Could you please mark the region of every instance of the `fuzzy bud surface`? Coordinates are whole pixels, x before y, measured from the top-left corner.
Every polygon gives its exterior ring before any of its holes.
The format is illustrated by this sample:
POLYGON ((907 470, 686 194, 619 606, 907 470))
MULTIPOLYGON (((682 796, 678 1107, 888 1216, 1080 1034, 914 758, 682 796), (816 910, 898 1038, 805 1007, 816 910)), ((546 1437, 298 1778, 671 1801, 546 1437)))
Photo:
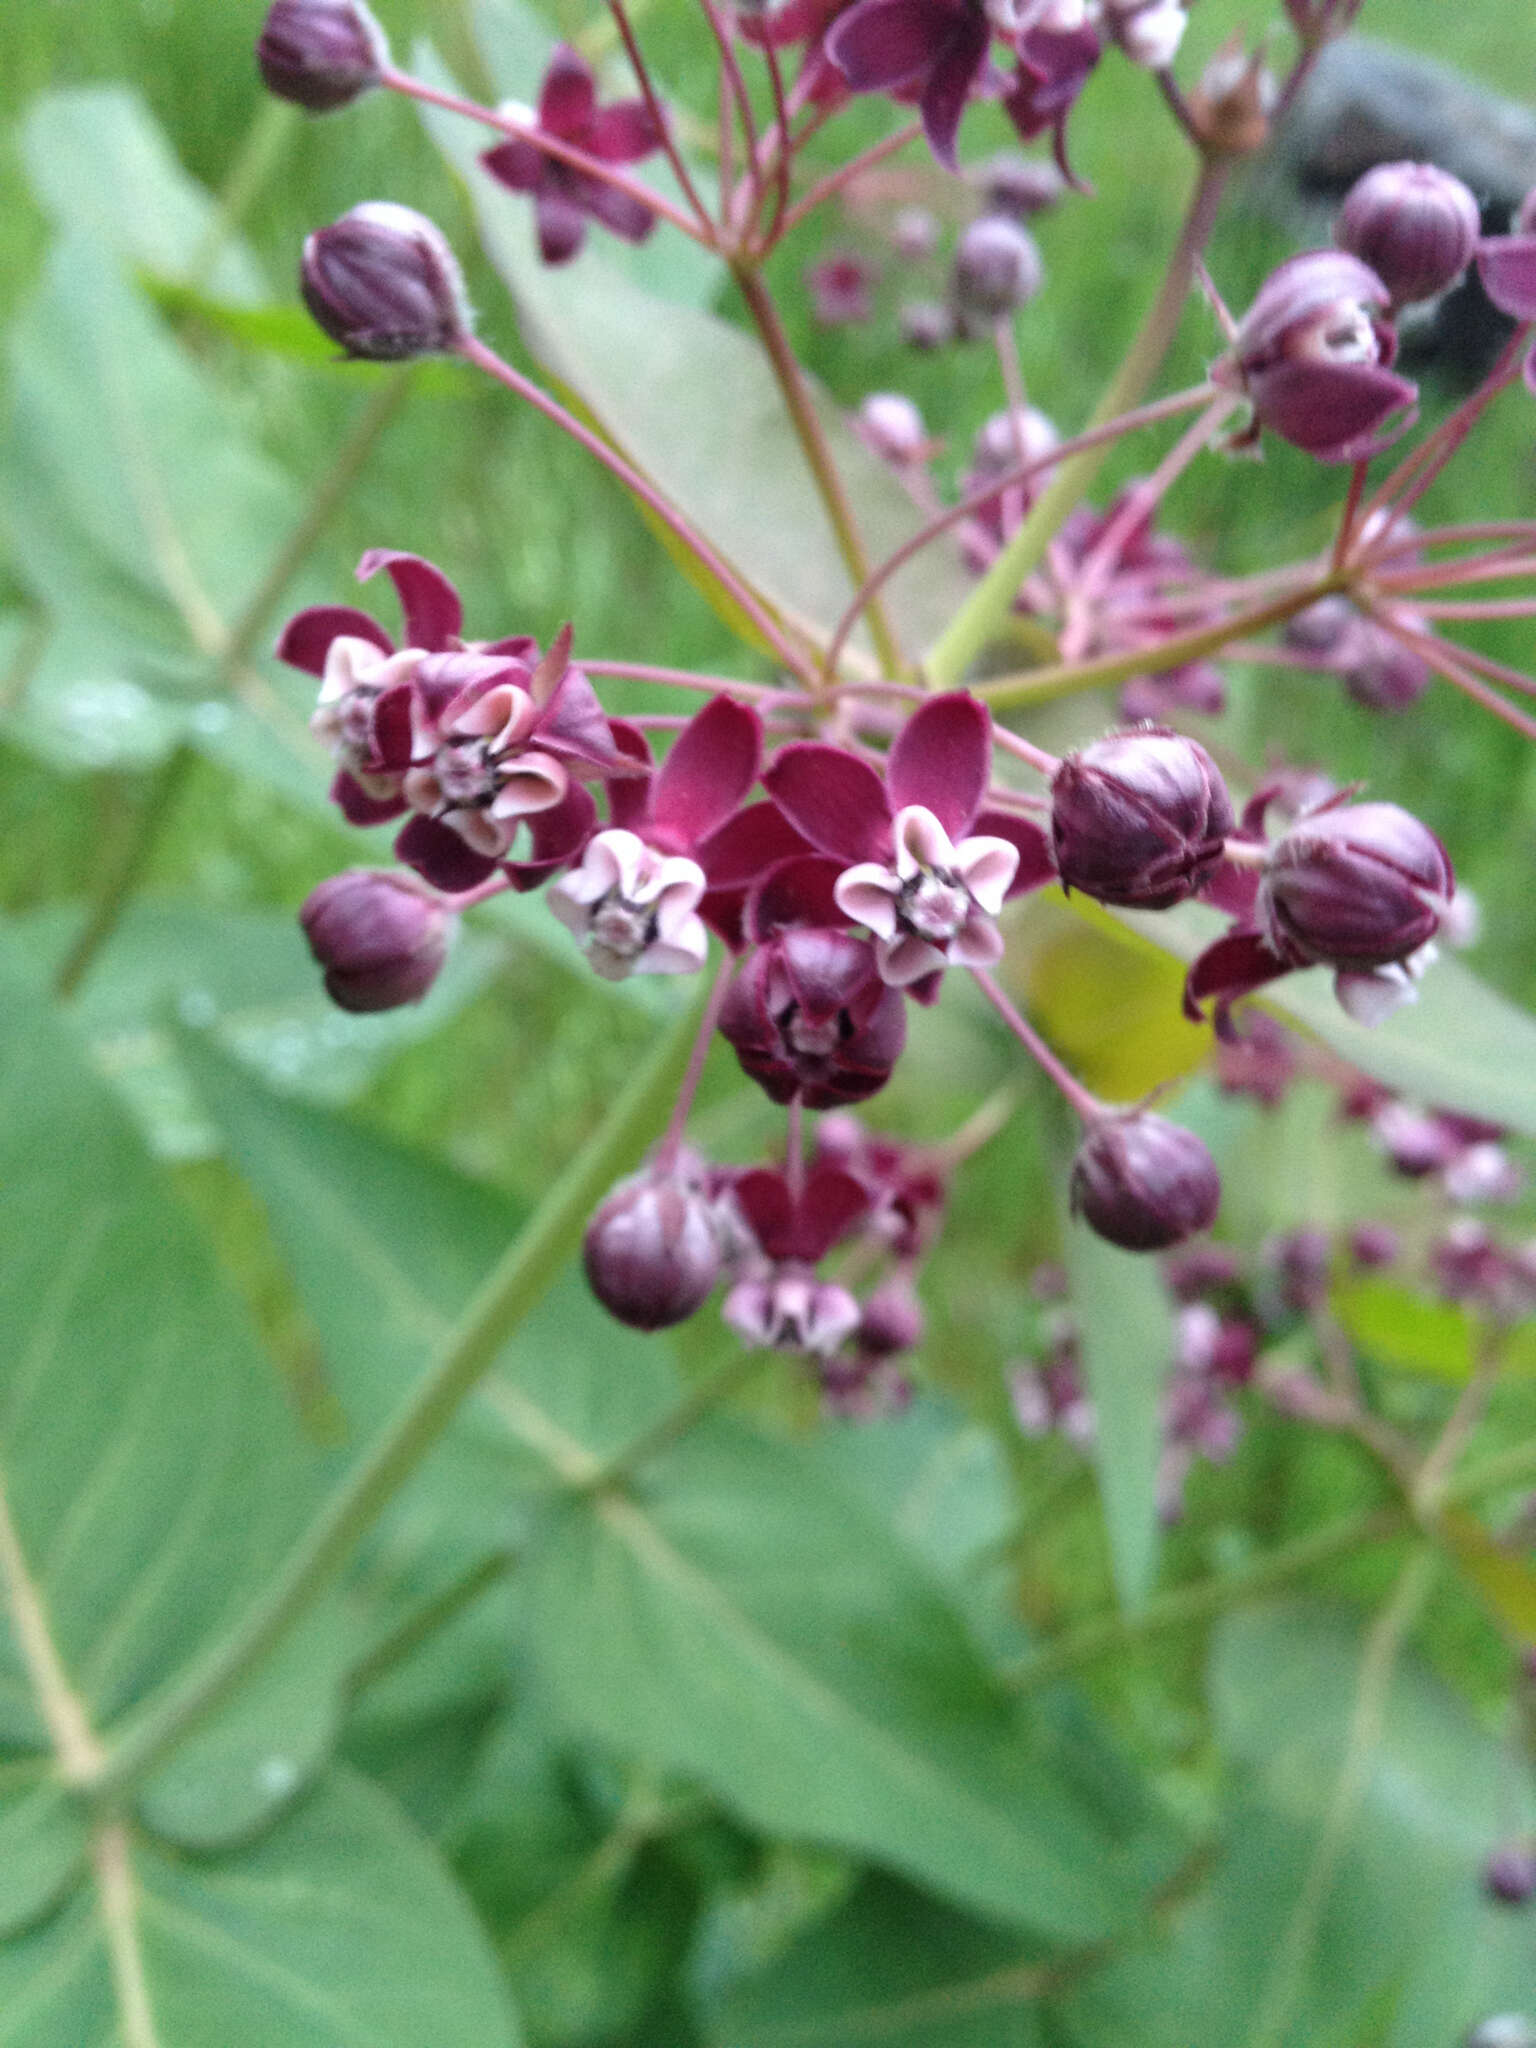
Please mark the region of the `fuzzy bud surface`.
POLYGON ((351 870, 328 879, 311 892, 300 911, 300 921, 315 959, 324 970, 325 991, 340 1008, 355 1013, 382 1011, 423 999, 446 958, 450 913, 427 887, 408 874, 382 870, 351 870))
POLYGON ((442 233, 425 216, 392 202, 367 202, 305 240, 301 268, 301 288, 305 303, 318 325, 351 356, 367 360, 394 361, 451 349, 470 332, 470 319, 459 265, 442 233))
POLYGON ((390 59, 386 34, 362 0, 276 0, 268 12, 256 45, 257 64, 268 91, 317 115, 344 106, 378 83, 381 71, 390 59))
POLYGON ((1064 760, 1052 782, 1052 832, 1058 873, 1064 885, 1103 902, 1147 909, 1166 909, 1192 895, 1213 871, 1236 821, 1231 800, 1215 762, 1197 742, 1165 729, 1152 728, 1110 734, 1064 760))
POLYGON ((1130 1251, 1165 1250, 1213 1223, 1220 1201, 1220 1178, 1207 1147, 1192 1131, 1149 1112, 1133 1112, 1127 1115, 1105 1116, 1087 1131, 1073 1162, 1070 1187, 1072 1208, 1099 1236, 1130 1251))

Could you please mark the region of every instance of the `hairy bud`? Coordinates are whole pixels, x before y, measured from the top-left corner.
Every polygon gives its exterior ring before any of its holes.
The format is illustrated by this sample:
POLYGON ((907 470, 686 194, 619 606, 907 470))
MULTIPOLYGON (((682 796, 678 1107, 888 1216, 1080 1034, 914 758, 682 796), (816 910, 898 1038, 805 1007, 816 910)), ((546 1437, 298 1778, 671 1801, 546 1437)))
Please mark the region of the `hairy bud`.
POLYGON ((864 397, 856 417, 856 430, 873 453, 896 465, 906 465, 921 459, 929 445, 926 427, 917 405, 903 393, 875 392, 864 397))
POLYGON ((615 1319, 633 1328, 649 1331, 671 1326, 691 1316, 709 1296, 720 1276, 722 1261, 719 1231, 707 1196, 682 1173, 645 1172, 618 1184, 591 1218, 582 1244, 586 1277, 595 1296, 615 1319))
POLYGON ((450 349, 469 333, 470 319, 460 269, 447 241, 428 218, 393 202, 369 202, 356 208, 329 227, 313 232, 304 243, 300 285, 307 308, 321 328, 353 357, 387 362, 450 349))
POLYGON ((1335 224, 1336 245, 1368 265, 1385 284, 1395 307, 1432 298, 1458 280, 1474 255, 1481 231, 1478 204, 1469 189, 1457 178, 1429 163, 1398 162, 1375 165, 1356 182, 1344 199, 1335 224))
POLYGON ((1019 222, 998 214, 987 214, 972 223, 961 236, 954 260, 951 288, 961 319, 976 325, 989 325, 1010 315, 1037 293, 1043 280, 1043 265, 1034 239, 1019 222))
POLYGON ((276 0, 268 12, 256 46, 257 64, 268 91, 315 114, 341 108, 378 83, 381 71, 390 59, 386 34, 362 0, 276 0))
POLYGON ((1063 760, 1052 782, 1052 831, 1058 872, 1064 885, 1104 902, 1148 909, 1165 909, 1191 896, 1214 870, 1235 820, 1231 800, 1214 761, 1196 741, 1167 730, 1151 728, 1110 734, 1063 760))
POLYGON ((1274 845, 1259 890, 1255 912, 1268 945, 1279 957, 1301 964, 1322 963, 1347 971, 1367 972, 1405 961, 1434 938, 1455 886, 1449 858, 1435 834, 1399 806, 1373 802, 1316 811, 1298 818, 1274 845))
POLYGON ((1070 1186, 1072 1209, 1101 1237, 1132 1252, 1165 1250, 1213 1223, 1220 1201, 1220 1177, 1207 1147, 1193 1132, 1147 1111, 1105 1116, 1088 1129, 1073 1162, 1070 1186))
POLYGON ((1536 1895, 1536 1848, 1525 1842, 1512 1842, 1503 1845, 1490 1854, 1484 1866, 1483 1887, 1487 1897, 1496 1903, 1515 1906, 1524 1905, 1536 1895))
POLYGON ((311 892, 300 911, 300 921, 316 960, 324 970, 325 991, 340 1008, 357 1013, 379 1012, 423 999, 446 958, 450 913, 428 887, 407 873, 382 870, 351 870, 328 879, 311 892))

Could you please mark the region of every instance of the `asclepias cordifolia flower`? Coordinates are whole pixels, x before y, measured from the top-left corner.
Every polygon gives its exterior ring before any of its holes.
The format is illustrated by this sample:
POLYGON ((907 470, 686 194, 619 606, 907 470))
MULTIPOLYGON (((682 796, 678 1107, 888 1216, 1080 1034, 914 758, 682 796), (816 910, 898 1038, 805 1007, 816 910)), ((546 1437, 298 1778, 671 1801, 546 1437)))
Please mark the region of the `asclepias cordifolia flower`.
MULTIPOLYGON (((482 154, 481 163, 504 187, 533 197, 540 253, 548 264, 572 260, 583 244, 589 219, 627 240, 641 242, 655 225, 656 214, 643 200, 540 148, 532 137, 512 137, 482 154)), ((639 161, 660 146, 662 139, 644 101, 637 98, 598 107, 594 74, 582 55, 564 43, 555 49, 541 87, 535 129, 578 149, 592 159, 620 166, 639 161)))
POLYGON ((1230 351, 1211 368, 1213 382, 1246 396, 1253 409, 1253 422, 1235 445, 1253 444, 1263 428, 1324 461, 1352 461, 1368 452, 1390 416, 1416 403, 1417 387, 1392 371, 1397 345, 1394 330, 1381 315, 1391 299, 1386 286, 1363 262, 1341 250, 1318 250, 1287 259, 1266 280, 1237 329, 1230 351))
POLYGON ((794 1185, 785 1173, 771 1168, 751 1168, 735 1176, 732 1185, 736 1206, 754 1238, 763 1263, 734 1283, 721 1310, 727 1324, 751 1346, 819 1356, 828 1356, 856 1332, 862 1317, 858 1301, 846 1287, 818 1279, 815 1269, 820 1260, 861 1222, 870 1206, 867 1193, 858 1181, 835 1166, 816 1164, 794 1185))
POLYGON ((745 1072, 778 1104, 799 1100, 810 1109, 830 1109, 865 1100, 884 1086, 906 1042, 905 996, 880 978, 874 946, 841 928, 833 891, 839 870, 836 863, 815 854, 790 857, 771 866, 748 895, 742 915, 743 938, 753 947, 722 1004, 718 1025, 745 1072))
POLYGON ((989 780, 991 725, 985 707, 963 691, 925 700, 907 721, 887 757, 885 779, 861 759, 825 742, 801 742, 784 747, 764 774, 764 787, 784 815, 816 850, 846 864, 832 891, 842 917, 873 932, 880 974, 892 986, 908 986, 949 965, 989 967, 1001 957, 1002 941, 995 920, 1006 899, 1052 878, 1045 834, 1029 820, 985 806, 989 780))
POLYGON ((1021 139, 1028 142, 1050 132, 1055 160, 1064 178, 1077 185, 1066 158, 1066 125, 1072 109, 1102 55, 1103 45, 1094 25, 1086 18, 1059 23, 1048 17, 1030 20, 1016 37, 1017 69, 1002 104, 1021 139))
POLYGON ((610 980, 634 974, 693 972, 704 963, 708 936, 699 909, 710 880, 701 859, 713 837, 730 823, 758 775, 762 755, 763 729, 756 713, 723 694, 712 699, 683 727, 659 770, 648 772, 649 754, 639 733, 623 732, 630 763, 640 771, 609 786, 610 825, 589 838, 580 860, 549 890, 549 907, 575 933, 595 971, 610 980))
POLYGON ((1057 871, 1064 886, 1103 902, 1151 910, 1166 909, 1196 893, 1213 872, 1236 821, 1229 794, 1214 761, 1199 743, 1165 728, 1152 727, 1108 735, 1064 759, 1052 781, 1052 831, 1057 871))
POLYGON ((653 1332, 690 1318, 712 1292, 722 1272, 722 1247, 715 1211, 696 1161, 681 1157, 667 1169, 657 1164, 623 1181, 610 1192, 591 1219, 583 1239, 583 1266, 593 1294, 615 1319, 630 1327, 653 1332))
POLYGON ((1192 1131, 1145 1110, 1125 1113, 1106 1113, 1088 1128, 1074 1158, 1070 1182, 1071 1206, 1098 1235, 1125 1249, 1136 1251, 1164 1250, 1212 1224, 1220 1203, 1220 1177, 1207 1147, 1192 1131))
POLYGON ((1366 263, 1385 284, 1395 307, 1430 299, 1456 282, 1472 259, 1480 236, 1480 213, 1474 196, 1460 179, 1432 164, 1404 161, 1376 165, 1359 178, 1344 198, 1335 222, 1334 237, 1337 246, 1366 263))
POLYGON ((964 108, 985 77, 992 31, 988 16, 977 0, 857 0, 830 25, 825 42, 826 53, 853 93, 886 92, 917 103, 931 150, 946 169, 957 170, 956 141, 964 108))
POLYGON ((304 243, 300 275, 302 297, 315 322, 352 357, 366 360, 395 361, 451 350, 470 333, 471 318, 459 265, 445 237, 426 216, 393 202, 375 201, 358 206, 330 226, 311 233, 304 243))
POLYGON ((434 982, 446 956, 451 919, 449 908, 412 874, 378 870, 349 870, 325 880, 310 893, 298 915, 316 961, 324 970, 325 991, 340 1008, 357 1014, 382 1011, 422 1000, 434 982))
POLYGON ((390 61, 386 35, 363 0, 273 0, 256 43, 257 63, 265 86, 276 96, 317 114, 341 108, 378 83, 382 69, 390 61))

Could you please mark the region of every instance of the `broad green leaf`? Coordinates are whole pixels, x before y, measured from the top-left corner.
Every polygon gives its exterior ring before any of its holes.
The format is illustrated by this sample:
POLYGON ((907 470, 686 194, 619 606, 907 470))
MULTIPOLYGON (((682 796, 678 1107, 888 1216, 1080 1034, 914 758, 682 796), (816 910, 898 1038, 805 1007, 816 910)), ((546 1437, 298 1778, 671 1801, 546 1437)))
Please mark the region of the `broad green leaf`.
MULTIPOLYGON (((21 150, 27 177, 40 204, 61 231, 89 233, 131 263, 166 279, 183 279, 199 264, 217 220, 216 202, 183 169, 138 90, 124 84, 111 83, 48 91, 33 101, 21 129, 21 150)), ((251 252, 237 239, 221 240, 204 284, 217 297, 246 306, 266 298, 266 287, 251 252)))
POLYGON ((752 1825, 854 1850, 897 1868, 988 1914, 1067 1939, 1100 1933, 1125 1907, 1108 1842, 1041 1761, 1039 1739, 981 1663, 963 1623, 881 1521, 825 1478, 808 1455, 716 1419, 659 1459, 643 1495, 577 1501, 554 1513, 527 1567, 532 1649, 540 1672, 578 1728, 704 1783, 752 1825))
MULTIPOLYGON (((1368 1356, 1386 1365, 1460 1385, 1471 1377, 1478 1355, 1489 1340, 1486 1326, 1460 1306, 1438 1300, 1379 1279, 1358 1280, 1334 1290, 1333 1307, 1355 1344, 1368 1356)), ((1536 1326, 1518 1325, 1501 1337, 1506 1374, 1528 1374, 1536 1370, 1536 1326)))
POLYGON ((1145 1598, 1155 1578, 1159 1545, 1158 1470, 1162 1449, 1162 1391, 1174 1354, 1174 1333, 1168 1295, 1156 1261, 1112 1247, 1075 1221, 1066 1227, 1065 1248, 1082 1359, 1095 1416, 1094 1454, 1117 1589, 1122 1603, 1131 1608, 1145 1598))
MULTIPOLYGON (((853 593, 832 532, 758 341, 752 334, 697 307, 667 302, 622 274, 600 250, 587 251, 579 263, 553 270, 541 264, 529 234, 526 202, 500 188, 477 167, 478 140, 457 119, 428 111, 425 118, 442 151, 469 183, 485 247, 513 296, 524 341, 546 372, 577 397, 591 418, 785 618, 828 632, 853 593)), ((921 519, 909 499, 813 381, 812 395, 872 561, 881 559, 916 532, 921 519)), ((890 585, 889 605, 897 631, 914 650, 924 645, 962 598, 968 583, 951 550, 928 549, 890 585)), ((428 51, 418 52, 417 71, 442 82, 441 69, 428 51)))
MULTIPOLYGON (((0 1645, 0 1728, 11 1751, 39 1751, 57 1739, 58 1718, 44 1710, 47 1685, 63 1685, 100 1741, 247 1607, 316 1505, 318 1474, 248 1321, 181 1206, 144 1157, 109 1092, 85 1073, 69 1029, 5 950, 0 950, 0 1330, 0 1490, 7 1631, 0 1645)), ((166 1795, 167 1826, 179 1816, 199 1842, 252 1827, 293 1791, 330 1737, 346 1638, 334 1619, 308 1637, 308 1654, 254 1677, 197 1736, 204 1782, 181 1777, 166 1795)))
MULTIPOLYGON (((1335 1001, 1330 973, 1319 968, 1286 977, 1260 994, 1260 1005, 1315 1037, 1353 1065, 1411 1099, 1497 1121, 1526 1136, 1536 1136, 1536 1019, 1485 985, 1457 959, 1441 957, 1419 983, 1418 998, 1374 1029, 1355 1023, 1335 1001)), ((1166 913, 1116 912, 1113 922, 1188 962, 1225 928, 1226 921, 1202 905, 1188 903, 1166 913)), ((1074 896, 1073 909, 1102 925, 1110 915, 1074 896)))
POLYGON ((333 1772, 256 1843, 227 1855, 193 1858, 173 1856, 115 1824, 101 1829, 93 1851, 93 1880, 62 1911, 0 1949, 0 2043, 9 2048, 318 2048, 516 2048, 518 2033, 498 1972, 473 1915, 434 1855, 383 1795, 347 1773, 333 1772))
POLYGON ((1536 1642, 1536 1571, 1529 1559, 1495 1540, 1469 1511, 1452 1507, 1439 1517, 1439 1530, 1461 1571, 1483 1600, 1513 1646, 1520 1647, 1536 1642))
POLYGON ((74 1885, 84 1865, 87 1852, 87 1830, 79 1802, 56 1778, 49 1763, 37 1756, 0 1765, 0 1942, 45 1916, 74 1885))
POLYGON ((884 1874, 866 1876, 848 1901, 810 1929, 770 1965, 732 1987, 718 2016, 717 2038, 735 2048, 853 2048, 854 2043, 880 2044, 880 2048, 1045 2048, 1042 1996, 1051 1974, 1038 1946, 970 1918, 884 1874))

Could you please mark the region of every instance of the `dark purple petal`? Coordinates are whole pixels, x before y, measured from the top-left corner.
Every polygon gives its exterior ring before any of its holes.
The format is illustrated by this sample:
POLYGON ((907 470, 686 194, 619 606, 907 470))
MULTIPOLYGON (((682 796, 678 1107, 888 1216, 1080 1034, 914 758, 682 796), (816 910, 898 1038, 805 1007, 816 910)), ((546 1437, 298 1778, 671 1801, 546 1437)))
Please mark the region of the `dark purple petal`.
POLYGON ((402 773, 411 765, 415 734, 414 705, 416 693, 410 684, 400 684, 383 691, 373 704, 371 721, 372 759, 369 766, 385 773, 402 773))
POLYGON ((966 13, 929 75, 921 93, 920 110, 927 139, 935 158, 948 169, 957 170, 956 145, 962 114, 986 63, 991 31, 983 15, 966 13))
POLYGON ((577 254, 585 238, 587 217, 579 202, 562 189, 547 187, 540 190, 536 202, 536 224, 540 254, 547 264, 556 265, 569 261, 577 254))
POLYGON ((577 858, 597 824, 597 807, 589 791, 574 781, 558 804, 523 819, 529 835, 529 854, 525 859, 504 863, 516 890, 523 892, 536 887, 577 858))
POLYGON ((662 140, 644 100, 635 99, 615 103, 598 111, 585 147, 594 158, 613 163, 627 163, 639 160, 659 147, 662 140))
POLYGON ((966 835, 985 795, 990 776, 991 718, 979 701, 962 691, 928 699, 914 712, 893 744, 885 772, 890 804, 894 810, 920 804, 934 813, 953 841, 966 835))
POLYGON ((793 1254, 814 1264, 854 1227, 870 1208, 871 1196, 864 1184, 839 1167, 823 1164, 812 1169, 805 1182, 797 1208, 796 1225, 798 1252, 793 1254))
POLYGON ((345 636, 366 639, 386 654, 394 652, 393 643, 382 627, 366 613, 347 606, 316 606, 302 611, 287 622, 274 650, 277 657, 295 668, 318 677, 323 675, 327 653, 333 640, 345 636))
POLYGON ((490 877, 498 863, 474 851, 454 830, 437 820, 419 813, 411 817, 393 842, 396 856, 434 886, 448 894, 458 894, 478 886, 490 877))
POLYGON ((937 0, 861 0, 838 18, 826 36, 826 52, 854 92, 884 91, 910 84, 926 75, 940 58, 951 35, 957 11, 937 0))
POLYGON ((836 860, 812 853, 784 859, 765 873, 749 894, 745 915, 746 930, 755 941, 764 941, 787 929, 803 927, 842 927, 849 922, 836 905, 833 890, 843 866, 836 860))
POLYGON ((772 1168, 761 1167, 745 1170, 732 1181, 732 1192, 741 1211, 763 1251, 770 1257, 782 1257, 790 1255, 776 1248, 793 1242, 795 1221, 794 1205, 785 1176, 772 1168))
POLYGON ((885 857, 889 853, 891 812, 884 783, 870 765, 834 746, 819 742, 798 742, 785 747, 763 773, 763 784, 790 822, 813 846, 848 863, 885 857))
POLYGON ((757 778, 762 758, 762 724, 756 713, 722 693, 703 707, 678 735, 653 783, 650 810, 652 832, 658 844, 684 851, 719 828, 738 807, 757 778))
POLYGON ((480 160, 483 168, 505 187, 523 194, 536 192, 544 182, 550 159, 533 142, 521 137, 511 138, 482 153, 480 160))
POLYGON ((1054 881, 1056 877, 1049 835, 1041 826, 1016 813, 985 809, 974 818, 971 829, 976 835, 999 837, 1014 845, 1019 853, 1019 865, 1004 898, 1009 900, 1054 881))
POLYGON ((403 815, 409 807, 402 797, 378 798, 371 795, 346 771, 340 771, 334 779, 330 791, 331 800, 336 803, 349 823, 359 827, 368 827, 389 822, 403 815))
POLYGON ((387 549, 373 549, 364 554, 357 569, 358 580, 367 580, 382 569, 390 574, 403 609, 406 645, 441 652, 456 644, 462 627, 462 607, 455 587, 434 565, 413 554, 387 549))
POLYGON ((1417 386, 1381 366, 1363 363, 1336 363, 1314 360, 1281 361, 1251 377, 1249 389, 1257 417, 1263 425, 1293 445, 1326 461, 1356 460, 1359 443, 1379 429, 1390 415, 1417 401, 1417 386))
POLYGON ((587 213, 610 231, 631 242, 643 241, 656 224, 657 216, 653 208, 632 194, 606 183, 595 177, 583 177, 579 191, 579 198, 587 213))
POLYGON ((810 851, 807 843, 771 801, 762 801, 735 812, 719 829, 694 844, 693 856, 703 868, 712 889, 748 888, 777 862, 810 851))
POLYGON ((553 53, 542 85, 538 107, 538 126, 555 136, 583 146, 596 109, 596 96, 594 74, 584 58, 568 44, 559 44, 553 53))
POLYGON ((1191 965, 1186 980, 1183 1002, 1185 1015, 1193 1022, 1204 1021, 1204 1003, 1215 1002, 1217 1030, 1226 1033, 1226 1013, 1234 1001, 1290 971, 1290 965, 1272 952, 1256 931, 1233 931, 1206 948, 1191 965))
POLYGON ((578 759, 606 772, 627 768, 631 756, 616 743, 609 720, 587 675, 577 666, 566 668, 535 727, 535 743, 563 758, 578 759))
POLYGON ((1536 234, 1487 238, 1479 247, 1477 258, 1478 270, 1485 292, 1499 310, 1521 322, 1536 320, 1536 234))

